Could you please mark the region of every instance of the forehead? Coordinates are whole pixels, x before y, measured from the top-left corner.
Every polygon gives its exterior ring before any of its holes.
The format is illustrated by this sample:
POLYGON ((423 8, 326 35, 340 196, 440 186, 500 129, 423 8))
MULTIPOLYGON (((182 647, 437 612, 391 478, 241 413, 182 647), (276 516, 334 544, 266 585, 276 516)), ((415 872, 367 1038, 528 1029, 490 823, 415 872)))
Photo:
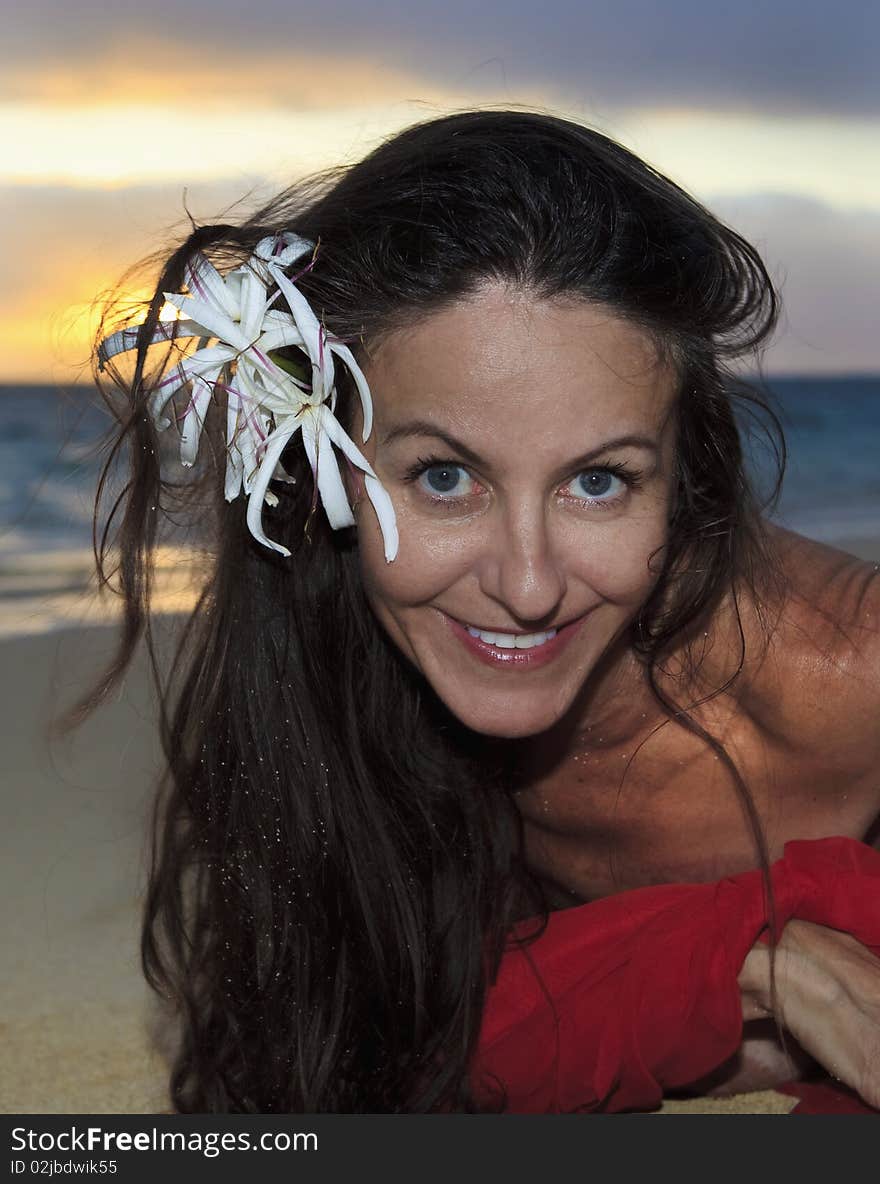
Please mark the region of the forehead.
POLYGON ((652 429, 659 434, 668 419, 678 391, 678 373, 647 331, 597 303, 541 299, 508 285, 494 284, 408 327, 393 331, 374 349, 363 367, 373 392, 378 428, 392 428, 409 418, 430 416, 441 426, 467 434, 474 442, 529 433, 530 441, 562 439, 576 431, 579 442, 612 428, 617 431, 652 429))

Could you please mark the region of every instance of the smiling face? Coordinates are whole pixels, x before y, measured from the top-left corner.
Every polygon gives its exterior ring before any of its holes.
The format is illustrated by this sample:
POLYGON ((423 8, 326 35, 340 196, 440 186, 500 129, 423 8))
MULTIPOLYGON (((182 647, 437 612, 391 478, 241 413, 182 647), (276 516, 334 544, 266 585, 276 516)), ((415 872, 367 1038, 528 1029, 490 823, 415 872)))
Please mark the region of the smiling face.
POLYGON ((365 590, 373 610, 390 637, 460 721, 477 732, 508 738, 536 735, 558 723, 575 705, 592 672, 612 653, 656 582, 662 553, 648 560, 666 541, 673 486, 677 376, 671 364, 662 362, 648 334, 596 304, 547 302, 495 283, 471 298, 388 336, 363 368, 373 393, 374 431, 363 449, 393 501, 400 533, 399 556, 387 565, 377 519, 365 501, 358 508, 358 536, 365 590))

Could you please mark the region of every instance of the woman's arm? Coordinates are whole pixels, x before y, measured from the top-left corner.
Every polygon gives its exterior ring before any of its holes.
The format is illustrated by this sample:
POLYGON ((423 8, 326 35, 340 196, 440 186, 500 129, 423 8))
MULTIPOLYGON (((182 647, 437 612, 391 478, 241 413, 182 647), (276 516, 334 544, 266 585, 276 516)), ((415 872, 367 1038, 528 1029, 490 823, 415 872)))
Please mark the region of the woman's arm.
MULTIPOLYGON (((754 947, 767 928, 765 885, 760 872, 748 872, 710 884, 661 885, 622 893, 552 914, 537 939, 509 947, 488 995, 471 1080, 479 1100, 493 1101, 503 1086, 509 1112, 535 1113, 651 1109, 659 1104, 664 1094, 688 1087, 728 1061, 742 1044, 744 1015, 766 1015, 769 1007, 769 951, 754 947)), ((771 867, 776 913, 783 934, 777 966, 783 1018, 795 1038, 828 1069, 855 1086, 870 1105, 880 1099, 875 1075, 880 1047, 880 854, 850 838, 786 843, 785 856, 771 867)), ((530 920, 515 927, 513 938, 525 939, 536 927, 530 920)))
MULTIPOLYGON (((776 953, 776 982, 780 1022, 831 1076, 852 1088, 870 1105, 880 1109, 880 959, 850 935, 809 921, 792 920, 785 926, 776 953)), ((767 946, 759 943, 747 954, 738 981, 742 995, 744 1021, 772 1016, 770 985, 770 953, 767 946)))

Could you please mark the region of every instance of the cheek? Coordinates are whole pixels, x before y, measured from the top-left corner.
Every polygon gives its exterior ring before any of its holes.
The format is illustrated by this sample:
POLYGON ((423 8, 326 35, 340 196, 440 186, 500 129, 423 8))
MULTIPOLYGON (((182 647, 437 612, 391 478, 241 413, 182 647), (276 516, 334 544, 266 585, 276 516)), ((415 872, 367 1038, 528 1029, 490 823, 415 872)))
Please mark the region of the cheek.
POLYGON ((433 525, 409 519, 398 507, 397 516, 400 544, 398 554, 393 563, 385 562, 381 533, 374 515, 367 511, 358 520, 358 539, 362 577, 368 598, 381 617, 383 608, 390 610, 426 603, 455 582, 467 571, 470 560, 467 550, 462 547, 460 535, 454 537, 451 531, 447 537, 433 525))
MULTIPOLYGON (((385 563, 381 533, 371 508, 364 504, 358 519, 358 535, 362 576, 367 596, 375 612, 388 625, 395 611, 428 603, 460 581, 479 577, 486 556, 497 556, 497 533, 485 523, 472 523, 464 530, 459 525, 428 520, 396 501, 400 548, 394 563, 385 563)), ((645 601, 660 576, 668 534, 667 512, 668 500, 662 495, 635 514, 626 515, 604 524, 598 516, 588 524, 567 518, 556 525, 555 543, 570 595, 578 597, 577 585, 591 590, 607 602, 635 608, 645 601)))
POLYGON ((623 606, 639 606, 644 602, 657 583, 662 569, 668 537, 666 515, 664 511, 627 519, 593 532, 588 539, 580 538, 576 558, 569 570, 576 571, 583 582, 601 595, 603 600, 623 606))

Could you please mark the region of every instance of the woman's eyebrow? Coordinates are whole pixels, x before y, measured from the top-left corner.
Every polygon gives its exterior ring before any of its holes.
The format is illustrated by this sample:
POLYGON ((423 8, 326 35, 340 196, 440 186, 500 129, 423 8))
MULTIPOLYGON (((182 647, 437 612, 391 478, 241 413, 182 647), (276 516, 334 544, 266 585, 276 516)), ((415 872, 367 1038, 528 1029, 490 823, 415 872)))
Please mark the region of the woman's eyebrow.
MULTIPOLYGON (((404 439, 416 437, 430 437, 440 440, 451 450, 456 452, 470 463, 479 466, 484 465, 485 461, 469 447, 429 421, 416 420, 401 424, 389 430, 382 438, 381 443, 385 445, 404 439)), ((659 446, 657 441, 649 437, 632 433, 607 440, 569 462, 565 467, 572 468, 588 464, 597 457, 616 448, 637 447, 649 451, 655 455, 659 453, 659 446)))

